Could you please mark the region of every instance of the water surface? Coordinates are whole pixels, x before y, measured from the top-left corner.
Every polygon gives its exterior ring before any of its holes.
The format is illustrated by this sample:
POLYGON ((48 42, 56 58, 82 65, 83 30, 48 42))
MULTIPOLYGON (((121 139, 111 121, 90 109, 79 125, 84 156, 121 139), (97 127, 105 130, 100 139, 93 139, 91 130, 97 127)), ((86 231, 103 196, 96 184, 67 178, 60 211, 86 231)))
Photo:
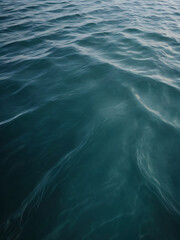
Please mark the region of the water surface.
POLYGON ((180 240, 180 156, 179 152, 180 142, 180 16, 180 2, 176 0, 134 0, 130 1, 121 0, 105 1, 87 0, 43 1, 1 0, 0 5, 0 145, 0 234, 2 240, 89 240, 130 240, 134 239, 153 240, 180 240))

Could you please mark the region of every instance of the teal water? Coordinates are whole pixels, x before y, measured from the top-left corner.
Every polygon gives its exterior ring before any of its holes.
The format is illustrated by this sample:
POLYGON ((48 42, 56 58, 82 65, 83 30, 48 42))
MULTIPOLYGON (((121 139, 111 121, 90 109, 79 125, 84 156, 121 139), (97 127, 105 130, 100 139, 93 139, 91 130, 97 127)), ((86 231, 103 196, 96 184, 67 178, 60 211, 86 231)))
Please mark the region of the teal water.
POLYGON ((0 239, 5 240, 134 240, 180 240, 180 234, 180 79, 180 2, 176 0, 134 0, 130 1, 120 0, 105 1, 85 0, 44 1, 0 0, 0 239))

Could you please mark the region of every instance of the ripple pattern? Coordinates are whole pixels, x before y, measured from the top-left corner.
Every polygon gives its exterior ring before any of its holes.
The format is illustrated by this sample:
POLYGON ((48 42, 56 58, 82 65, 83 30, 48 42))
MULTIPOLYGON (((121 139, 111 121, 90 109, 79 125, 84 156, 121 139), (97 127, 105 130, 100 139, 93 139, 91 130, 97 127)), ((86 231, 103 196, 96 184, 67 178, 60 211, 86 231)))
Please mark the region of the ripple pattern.
POLYGON ((131 2, 123 0, 86 0, 75 1, 65 0, 61 1, 49 0, 16 1, 2 0, 0 4, 0 155, 0 240, 59 240, 117 240, 121 239, 166 240, 180 240, 180 164, 179 157, 180 135, 180 67, 180 2, 176 0, 132 0, 131 2))

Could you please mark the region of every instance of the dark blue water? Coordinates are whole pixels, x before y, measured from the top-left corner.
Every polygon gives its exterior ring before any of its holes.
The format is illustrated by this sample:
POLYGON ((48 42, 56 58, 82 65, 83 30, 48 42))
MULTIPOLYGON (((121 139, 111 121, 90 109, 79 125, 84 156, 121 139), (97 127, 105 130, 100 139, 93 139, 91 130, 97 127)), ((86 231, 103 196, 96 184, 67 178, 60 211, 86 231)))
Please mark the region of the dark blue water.
POLYGON ((0 0, 0 239, 5 240, 134 240, 180 240, 180 60, 180 2, 176 0, 136 0, 128 1, 122 0, 104 1, 86 0, 75 1, 35 0, 31 1, 23 0, 0 0))

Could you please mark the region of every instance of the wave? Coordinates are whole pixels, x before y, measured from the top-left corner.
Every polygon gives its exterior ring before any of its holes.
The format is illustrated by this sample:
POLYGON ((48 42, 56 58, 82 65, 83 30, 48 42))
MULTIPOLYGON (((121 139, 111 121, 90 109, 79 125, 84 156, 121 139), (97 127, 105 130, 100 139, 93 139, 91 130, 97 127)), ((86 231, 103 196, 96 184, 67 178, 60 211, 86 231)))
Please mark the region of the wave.
POLYGON ((173 185, 172 180, 174 177, 174 170, 169 170, 172 169, 179 168, 178 163, 174 162, 174 167, 169 167, 170 163, 167 155, 167 151, 165 148, 165 144, 159 143, 160 146, 158 148, 164 148, 163 161, 159 161, 162 159, 162 154, 153 143, 153 138, 154 140, 156 134, 153 129, 148 126, 144 128, 144 129, 141 137, 137 146, 137 162, 139 169, 149 185, 151 190, 157 195, 160 201, 167 209, 167 210, 173 214, 179 223, 180 211, 180 206, 179 201, 180 197, 178 191, 173 185))
POLYGON ((30 217, 31 214, 32 216, 33 211, 37 210, 41 202, 45 195, 51 195, 55 190, 59 184, 65 181, 69 174, 70 164, 71 162, 71 166, 73 164, 72 159, 75 155, 77 155, 80 150, 85 147, 88 142, 89 137, 89 133, 91 133, 91 131, 90 130, 79 145, 67 154, 61 159, 59 160, 57 164, 47 171, 42 178, 37 184, 33 190, 23 201, 21 205, 7 220, 2 226, 1 224, 1 231, 3 231, 3 235, 1 235, 5 238, 9 238, 18 239, 24 226, 26 225, 30 217), (65 172, 63 179, 61 176, 63 171, 64 174, 65 172))

